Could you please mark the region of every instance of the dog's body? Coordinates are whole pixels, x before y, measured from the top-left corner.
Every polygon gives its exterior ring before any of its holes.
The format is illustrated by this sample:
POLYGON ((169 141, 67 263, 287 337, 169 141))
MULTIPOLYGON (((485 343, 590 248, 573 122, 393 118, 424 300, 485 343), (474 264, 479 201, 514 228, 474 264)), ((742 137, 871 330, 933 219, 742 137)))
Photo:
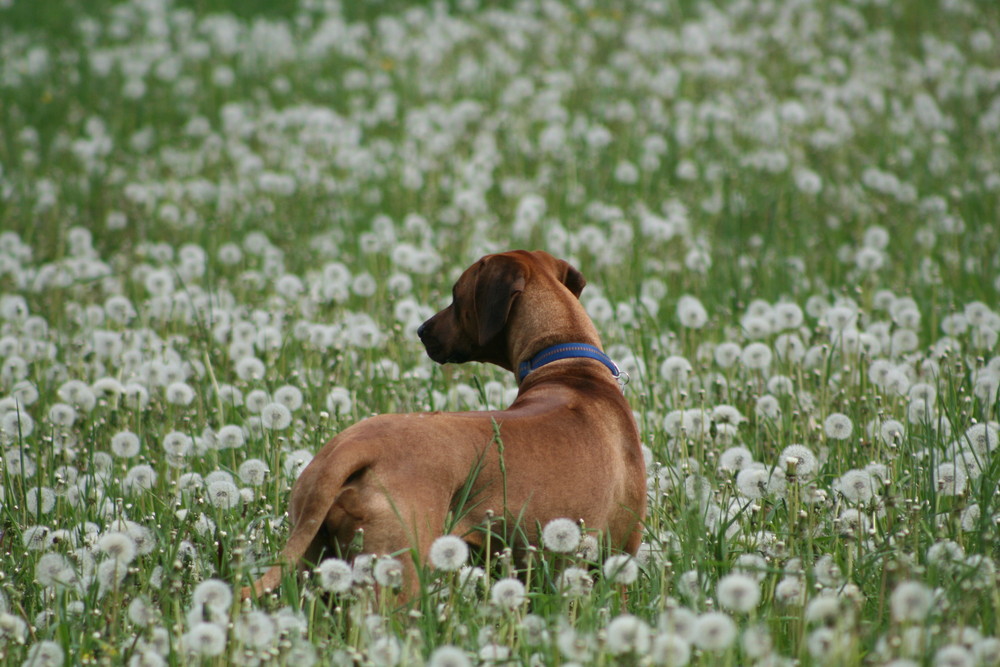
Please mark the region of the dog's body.
MULTIPOLYGON (((602 363, 590 358, 569 358, 532 370, 521 382, 517 398, 507 410, 450 413, 440 412, 376 416, 355 424, 331 440, 306 467, 292 489, 289 513, 294 526, 279 563, 244 591, 244 597, 274 588, 280 581, 282 564, 316 563, 329 547, 344 554, 359 530, 363 530, 363 553, 400 554, 404 564, 404 596, 419 591, 411 556, 426 559, 432 542, 447 530, 477 547, 483 544, 486 517, 496 516, 492 530, 504 530, 509 543, 539 545, 539 529, 555 517, 582 520, 588 530, 601 532, 612 548, 634 553, 639 546, 646 494, 644 465, 636 424, 615 378, 602 363)), ((487 361, 513 371, 544 349, 565 342, 600 347, 599 336, 577 297, 586 282, 575 268, 542 252, 514 252, 486 256, 467 270, 455 285, 452 304, 426 322, 418 332, 431 358, 438 362, 487 361)))

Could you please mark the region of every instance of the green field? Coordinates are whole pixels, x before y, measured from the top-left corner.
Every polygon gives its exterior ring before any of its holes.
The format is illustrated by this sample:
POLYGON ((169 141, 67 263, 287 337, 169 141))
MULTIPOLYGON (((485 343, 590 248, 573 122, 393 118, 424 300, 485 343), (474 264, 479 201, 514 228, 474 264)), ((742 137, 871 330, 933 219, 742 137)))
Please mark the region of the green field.
MULTIPOLYGON (((38 665, 323 664, 346 665, 1000 665, 1000 424, 1000 5, 990 0, 813 0, 433 2, 153 0, 0 0, 0 663, 38 665), (448 302, 454 279, 480 255, 515 248, 544 249, 578 266, 589 282, 581 298, 621 367, 647 452, 649 507, 643 548, 625 567, 583 544, 562 555, 542 546, 519 573, 502 542, 456 571, 425 564, 421 599, 399 610, 363 563, 330 562, 252 604, 235 598, 285 544, 288 489, 305 463, 334 434, 364 417, 380 413, 503 407, 517 391, 513 375, 479 364, 435 366, 416 339, 416 326, 448 302)), ((393 562, 382 558, 373 573, 383 581, 393 562)))

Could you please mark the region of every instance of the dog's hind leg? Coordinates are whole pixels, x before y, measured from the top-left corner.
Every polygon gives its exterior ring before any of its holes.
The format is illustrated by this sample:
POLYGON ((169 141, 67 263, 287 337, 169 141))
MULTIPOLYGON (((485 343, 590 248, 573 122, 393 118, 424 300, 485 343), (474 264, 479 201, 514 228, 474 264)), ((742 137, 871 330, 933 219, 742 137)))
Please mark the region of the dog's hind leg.
POLYGON ((356 496, 357 506, 344 508, 361 515, 360 528, 364 531, 362 552, 377 555, 390 555, 402 562, 403 574, 399 595, 400 602, 414 599, 420 592, 420 578, 417 569, 419 564, 426 563, 432 542, 443 534, 449 498, 432 480, 407 480, 403 483, 368 485, 356 496), (393 494, 386 489, 403 490, 393 494))

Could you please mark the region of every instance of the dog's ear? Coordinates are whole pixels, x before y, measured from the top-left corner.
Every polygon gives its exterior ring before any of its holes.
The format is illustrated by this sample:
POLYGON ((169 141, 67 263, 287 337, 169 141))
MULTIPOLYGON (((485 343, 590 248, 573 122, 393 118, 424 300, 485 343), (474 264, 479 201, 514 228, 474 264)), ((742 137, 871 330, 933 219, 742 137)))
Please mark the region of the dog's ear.
POLYGON ((557 259, 557 274, 561 282, 578 298, 579 298, 586 283, 586 281, 581 272, 564 260, 557 259))
POLYGON ((505 325, 515 298, 523 292, 525 285, 525 271, 521 262, 509 257, 493 256, 483 262, 477 276, 475 290, 475 310, 478 327, 478 343, 483 346, 498 335, 505 325))

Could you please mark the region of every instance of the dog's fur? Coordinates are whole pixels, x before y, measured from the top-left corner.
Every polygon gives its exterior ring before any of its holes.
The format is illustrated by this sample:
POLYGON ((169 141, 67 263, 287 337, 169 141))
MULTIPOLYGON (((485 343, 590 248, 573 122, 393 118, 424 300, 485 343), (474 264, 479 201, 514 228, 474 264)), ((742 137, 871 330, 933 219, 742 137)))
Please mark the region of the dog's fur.
MULTIPOLYGON (((398 555, 404 561, 404 598, 420 592, 412 558, 426 559, 432 543, 446 528, 475 547, 483 546, 485 518, 493 515, 493 530, 506 530, 505 540, 516 545, 539 544, 540 528, 555 517, 582 520, 589 531, 599 531, 612 548, 634 554, 639 545, 646 501, 645 474, 637 427, 617 382, 607 368, 593 359, 575 358, 554 362, 530 373, 521 383, 517 397, 507 410, 380 415, 357 423, 331 440, 307 466, 294 485, 290 500, 291 534, 279 562, 243 592, 245 598, 277 587, 284 565, 316 563, 327 550, 345 555, 357 531, 363 531, 363 553, 398 555)), ((453 303, 421 325, 418 333, 430 357, 438 363, 491 362, 511 371, 546 347, 560 343, 602 344, 578 297, 586 282, 578 270, 544 252, 515 251, 483 257, 463 273, 453 289, 453 303)))

